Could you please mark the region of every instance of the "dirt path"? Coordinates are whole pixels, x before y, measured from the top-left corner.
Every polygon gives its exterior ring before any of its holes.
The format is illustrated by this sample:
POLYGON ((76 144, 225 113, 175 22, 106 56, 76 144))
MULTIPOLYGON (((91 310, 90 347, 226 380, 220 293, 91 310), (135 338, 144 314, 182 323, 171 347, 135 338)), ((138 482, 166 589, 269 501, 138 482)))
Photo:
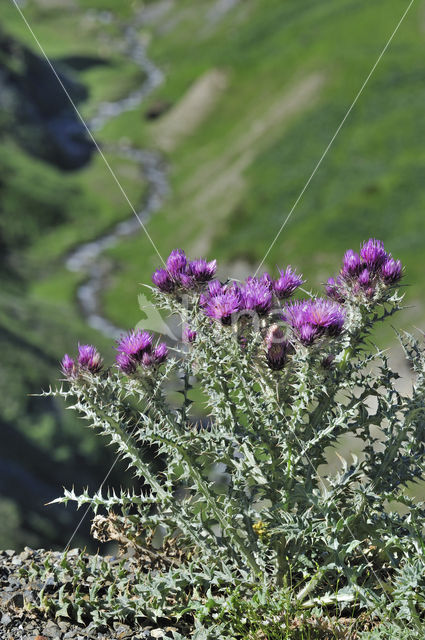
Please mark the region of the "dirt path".
POLYGON ((156 144, 162 150, 170 152, 176 148, 181 141, 195 131, 210 114, 227 85, 226 75, 220 70, 212 69, 200 77, 167 115, 162 118, 160 122, 152 127, 152 134, 156 144))

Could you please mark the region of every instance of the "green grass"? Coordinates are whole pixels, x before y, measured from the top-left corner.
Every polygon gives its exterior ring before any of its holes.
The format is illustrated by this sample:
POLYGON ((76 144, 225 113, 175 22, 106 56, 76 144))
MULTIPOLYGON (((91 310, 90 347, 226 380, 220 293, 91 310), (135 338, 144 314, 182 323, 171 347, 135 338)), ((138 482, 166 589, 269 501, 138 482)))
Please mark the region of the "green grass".
MULTIPOLYGON (((388 3, 327 0, 323 3, 269 0, 246 0, 214 26, 205 25, 210 2, 182 0, 159 21, 144 27, 151 37, 150 53, 166 75, 166 81, 146 103, 161 99, 176 103, 202 74, 216 67, 226 73, 228 86, 205 121, 169 154, 172 195, 149 223, 149 232, 164 257, 176 245, 193 252, 205 251, 227 265, 240 258, 256 269, 406 6, 401 0, 388 3), (281 103, 298 83, 313 73, 322 74, 323 84, 313 99, 288 116, 268 123, 270 105, 281 103), (264 134, 244 143, 248 131, 257 122, 265 122, 264 134), (225 183, 226 175, 235 172, 237 189, 225 183), (240 170, 237 165, 243 153, 250 153, 240 170), (167 30, 161 29, 165 20, 176 26, 167 30)), ((408 324, 420 323, 425 313, 421 302, 425 289, 421 276, 424 235, 420 227, 424 198, 421 187, 424 166, 422 105, 425 98, 421 67, 424 44, 414 6, 266 260, 269 269, 289 263, 297 265, 315 289, 337 270, 343 250, 373 235, 382 238, 391 251, 407 264, 408 300, 417 308, 408 314, 408 324)), ((127 206, 100 159, 77 177, 87 194, 87 210, 70 225, 55 230, 31 249, 30 256, 37 261, 42 254, 57 258, 73 244, 90 237, 128 214, 127 206)), ((110 289, 104 293, 105 310, 115 323, 129 325, 141 319, 135 301, 140 282, 147 282, 159 259, 142 232, 108 252, 117 265, 110 289)), ((31 4, 30 15, 50 53, 58 55, 105 53, 105 38, 119 38, 117 26, 85 22, 80 11, 42 11, 31 4), (78 43, 72 42, 71 33, 78 21, 85 25, 78 43), (67 34, 59 43, 56 29, 67 34)), ((90 88, 90 99, 83 109, 85 114, 93 113, 98 100, 116 98, 140 84, 138 68, 114 53, 110 67, 95 67, 81 75, 90 88)), ((155 147, 158 125, 143 120, 144 106, 110 121, 98 135, 104 143, 126 137, 135 145, 155 147)), ((135 177, 123 182, 132 202, 141 201, 135 177)), ((43 274, 43 284, 34 291, 50 291, 43 274)), ((95 7, 95 3, 81 0, 81 8, 95 7)), ((383 340, 391 340, 388 330, 383 340)))

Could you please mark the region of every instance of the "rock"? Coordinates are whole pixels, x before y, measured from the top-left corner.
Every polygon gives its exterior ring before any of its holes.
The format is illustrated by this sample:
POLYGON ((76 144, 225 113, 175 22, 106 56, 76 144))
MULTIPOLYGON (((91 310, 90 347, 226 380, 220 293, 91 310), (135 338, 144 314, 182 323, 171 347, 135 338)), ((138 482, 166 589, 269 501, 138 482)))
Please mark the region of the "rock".
POLYGON ((0 623, 5 626, 7 626, 11 621, 11 616, 5 613, 2 617, 0 623))
POLYGON ((57 624, 52 621, 49 621, 46 625, 43 630, 43 635, 52 638, 59 638, 60 636, 60 629, 57 625, 57 624))

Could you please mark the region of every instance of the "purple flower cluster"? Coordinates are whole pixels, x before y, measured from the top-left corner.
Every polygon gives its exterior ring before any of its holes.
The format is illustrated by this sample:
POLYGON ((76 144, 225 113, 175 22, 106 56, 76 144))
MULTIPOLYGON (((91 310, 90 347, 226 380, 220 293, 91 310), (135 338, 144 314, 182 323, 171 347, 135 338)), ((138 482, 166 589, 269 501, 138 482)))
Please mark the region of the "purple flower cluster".
POLYGON ((235 282, 223 284, 217 280, 213 280, 216 270, 216 260, 208 262, 202 258, 188 263, 184 250, 174 249, 168 257, 165 269, 161 268, 156 270, 152 276, 152 281, 161 292, 172 293, 176 291, 198 289, 201 284, 204 289, 200 296, 200 303, 206 315, 220 322, 224 325, 230 325, 235 314, 243 314, 250 315, 254 312, 260 316, 265 316, 271 311, 274 300, 289 298, 304 281, 290 266, 280 272, 279 278, 274 281, 267 272, 259 278, 250 277, 241 285, 235 282))
POLYGON ((153 340, 152 335, 145 331, 131 331, 118 340, 116 348, 118 352, 116 356, 116 363, 119 369, 124 373, 128 375, 135 373, 139 365, 147 369, 158 366, 164 362, 168 355, 168 349, 166 344, 162 342, 153 347, 153 340))
POLYGON ((274 281, 268 273, 263 274, 260 278, 250 277, 241 285, 235 282, 231 282, 223 285, 216 280, 209 283, 206 290, 200 297, 200 302, 206 314, 211 318, 219 320, 225 325, 231 324, 232 317, 236 315, 250 315, 254 312, 260 316, 266 316, 272 309, 274 296, 279 299, 289 297, 303 281, 301 276, 296 275, 289 266, 286 271, 282 271, 279 279, 274 281))
POLYGON ((240 287, 235 283, 231 283, 223 285, 218 281, 214 281, 208 284, 207 290, 201 296, 200 303, 203 308, 206 315, 212 318, 220 321, 224 325, 230 325, 232 321, 232 316, 240 311, 243 305, 242 298, 242 293, 240 287))
POLYGON ((304 300, 288 303, 283 313, 283 318, 290 326, 296 338, 303 344, 307 346, 312 344, 318 338, 325 335, 330 336, 337 336, 342 332, 345 320, 345 310, 339 303, 329 300, 319 298, 312 300, 304 300))
POLYGON ((286 271, 280 270, 280 275, 279 279, 273 282, 273 289, 276 296, 280 299, 288 298, 292 295, 299 286, 305 282, 302 277, 303 276, 298 275, 292 270, 291 266, 286 267, 286 271))
POLYGON ((165 269, 161 268, 157 269, 152 276, 152 280, 155 286, 162 292, 169 293, 179 289, 191 290, 201 283, 207 282, 213 278, 216 271, 216 260, 208 262, 202 258, 188 262, 184 251, 180 249, 175 249, 170 254, 167 260, 165 269))
POLYGON ((341 270, 336 279, 330 277, 326 286, 326 295, 336 301, 341 302, 353 295, 358 296, 364 296, 370 300, 374 297, 380 285, 387 287, 395 284, 401 279, 403 270, 400 260, 395 260, 385 249, 382 241, 372 238, 362 244, 359 254, 350 249, 345 253, 341 270))
POLYGON ((70 379, 76 379, 81 372, 88 372, 94 374, 98 374, 101 370, 103 365, 103 361, 100 354, 94 346, 90 345, 79 345, 78 348, 79 353, 77 361, 76 361, 66 353, 61 362, 61 369, 63 374, 70 379))

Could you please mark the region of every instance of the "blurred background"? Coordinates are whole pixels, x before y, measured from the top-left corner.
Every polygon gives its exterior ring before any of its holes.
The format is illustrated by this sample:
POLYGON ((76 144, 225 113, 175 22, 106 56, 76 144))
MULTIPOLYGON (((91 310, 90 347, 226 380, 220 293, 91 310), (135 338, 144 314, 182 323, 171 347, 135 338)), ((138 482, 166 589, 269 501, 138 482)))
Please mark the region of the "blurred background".
MULTIPOLYGON (((218 258, 222 276, 242 277, 254 272, 408 4, 408 0, 43 0, 19 0, 18 6, 51 62, 50 67, 12 0, 2 0, 0 32, 0 418, 0 548, 44 547, 63 548, 80 517, 71 507, 44 507, 44 503, 62 494, 61 486, 97 489, 114 457, 101 440, 59 402, 33 396, 60 378, 58 362, 65 351, 75 353, 77 341, 96 343, 109 363, 113 357, 113 336, 117 328, 130 329, 143 318, 137 296, 160 261, 111 173, 117 178, 163 257, 179 246, 192 257, 218 258), (105 163, 72 106, 71 100, 82 114, 111 168, 105 163)), ((372 236, 384 240, 387 249, 406 264, 406 311, 394 324, 405 329, 424 328, 425 164, 425 2, 417 0, 264 264, 270 271, 291 264, 306 276, 313 291, 321 291, 323 282, 338 270, 343 251, 372 236)), ((400 363, 400 353, 390 326, 376 336, 378 345, 391 348, 395 364, 400 363)), ((116 486, 130 482, 121 465, 115 466, 108 482, 116 486)), ((90 544, 86 523, 75 537, 72 546, 90 544)))

